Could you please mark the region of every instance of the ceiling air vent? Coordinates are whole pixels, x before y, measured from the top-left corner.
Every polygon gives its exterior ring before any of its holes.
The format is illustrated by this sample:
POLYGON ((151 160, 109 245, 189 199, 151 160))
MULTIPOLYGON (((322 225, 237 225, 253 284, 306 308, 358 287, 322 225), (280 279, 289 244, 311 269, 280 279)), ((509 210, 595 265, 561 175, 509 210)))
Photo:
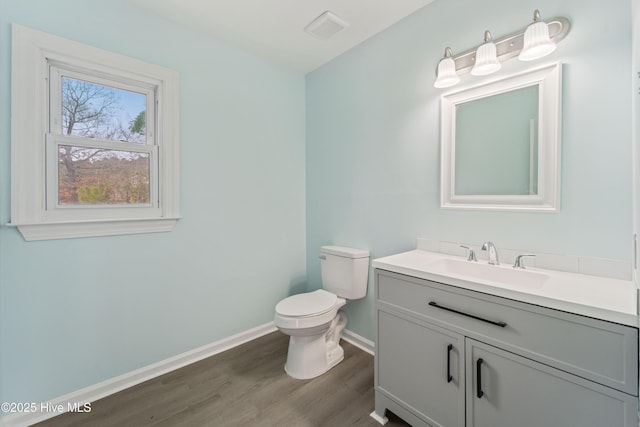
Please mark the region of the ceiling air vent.
POLYGON ((327 39, 349 26, 349 23, 345 21, 330 11, 325 11, 306 26, 304 30, 308 33, 320 39, 327 39))

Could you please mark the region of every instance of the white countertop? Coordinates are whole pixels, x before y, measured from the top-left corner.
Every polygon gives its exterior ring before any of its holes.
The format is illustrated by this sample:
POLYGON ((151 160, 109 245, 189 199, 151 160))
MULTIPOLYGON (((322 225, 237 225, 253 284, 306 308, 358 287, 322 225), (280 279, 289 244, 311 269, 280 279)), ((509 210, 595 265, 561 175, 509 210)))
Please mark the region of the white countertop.
MULTIPOLYGON (((538 276, 545 275, 543 283, 530 286, 499 282, 443 270, 442 266, 449 260, 469 262, 462 258, 444 254, 420 250, 410 251, 373 260, 372 266, 376 268, 494 295, 612 322, 638 327, 636 288, 632 281, 623 280, 528 267, 526 271, 538 276)), ((479 261, 478 266, 483 264, 490 269, 508 269, 513 270, 511 266, 487 266, 487 262, 479 261)), ((504 273, 507 277, 518 272, 502 270, 495 273, 504 273)))

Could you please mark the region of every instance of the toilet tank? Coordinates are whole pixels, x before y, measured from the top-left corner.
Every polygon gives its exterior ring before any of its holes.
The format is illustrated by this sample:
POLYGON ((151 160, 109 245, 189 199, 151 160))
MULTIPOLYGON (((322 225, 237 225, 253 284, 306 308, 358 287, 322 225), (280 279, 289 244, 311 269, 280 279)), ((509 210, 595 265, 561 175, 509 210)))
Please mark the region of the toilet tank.
POLYGON ((362 298, 366 295, 368 279, 369 263, 369 251, 367 250, 349 248, 337 246, 323 246, 320 251, 322 284, 322 288, 343 298, 352 300, 362 298))

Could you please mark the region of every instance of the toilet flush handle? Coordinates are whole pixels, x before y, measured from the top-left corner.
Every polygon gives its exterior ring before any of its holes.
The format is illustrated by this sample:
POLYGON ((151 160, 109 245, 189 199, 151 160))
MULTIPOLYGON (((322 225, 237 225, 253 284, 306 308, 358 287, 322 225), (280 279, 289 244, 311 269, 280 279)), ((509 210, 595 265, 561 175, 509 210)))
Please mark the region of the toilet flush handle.
POLYGON ((320 254, 319 259, 324 260, 326 260, 326 256, 325 255, 321 255, 320 254))

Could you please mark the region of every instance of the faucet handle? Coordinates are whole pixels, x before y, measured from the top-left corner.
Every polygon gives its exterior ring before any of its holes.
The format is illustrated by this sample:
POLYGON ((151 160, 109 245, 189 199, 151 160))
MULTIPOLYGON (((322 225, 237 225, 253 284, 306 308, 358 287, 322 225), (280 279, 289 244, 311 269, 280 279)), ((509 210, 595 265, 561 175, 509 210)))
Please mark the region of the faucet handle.
POLYGON ((523 262, 523 258, 526 257, 534 257, 537 255, 533 254, 522 254, 517 256, 515 262, 513 266, 513 268, 516 268, 525 269, 524 263, 523 262))
POLYGON ((467 249, 468 253, 467 254, 467 261, 477 262, 477 259, 474 251, 471 247, 463 245, 460 245, 461 248, 467 249))

